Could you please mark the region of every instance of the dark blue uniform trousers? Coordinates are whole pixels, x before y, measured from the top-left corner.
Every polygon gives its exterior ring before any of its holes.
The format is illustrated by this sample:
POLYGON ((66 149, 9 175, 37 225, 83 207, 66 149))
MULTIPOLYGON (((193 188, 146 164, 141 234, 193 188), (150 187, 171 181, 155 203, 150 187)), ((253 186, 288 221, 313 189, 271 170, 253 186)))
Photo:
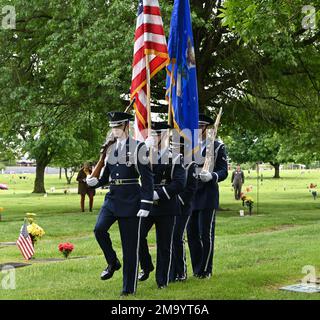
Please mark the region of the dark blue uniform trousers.
POLYGON ((115 217, 112 208, 112 201, 106 199, 105 205, 101 208, 94 231, 97 240, 103 252, 108 264, 114 264, 117 258, 116 252, 113 250, 112 243, 109 232, 108 231, 115 221, 118 220, 122 246, 123 258, 123 291, 130 293, 136 292, 139 258, 139 246, 140 232, 141 218, 135 217, 115 217))
POLYGON ((168 285, 170 273, 170 269, 172 258, 173 232, 176 216, 150 216, 142 219, 141 226, 140 261, 141 269, 148 271, 152 270, 153 266, 151 256, 149 252, 147 238, 148 233, 154 224, 156 229, 157 256, 156 267, 156 281, 158 286, 164 286, 168 285))
POLYGON ((170 281, 174 281, 178 277, 187 276, 187 268, 186 259, 185 242, 184 237, 186 229, 190 217, 191 216, 187 215, 176 216, 176 222, 174 230, 173 239, 173 254, 170 275, 170 281))
POLYGON ((188 242, 190 253, 193 271, 194 274, 201 274, 207 272, 212 273, 213 258, 214 250, 215 228, 215 223, 216 209, 205 209, 200 211, 193 211, 188 224, 187 228, 187 232, 188 242))

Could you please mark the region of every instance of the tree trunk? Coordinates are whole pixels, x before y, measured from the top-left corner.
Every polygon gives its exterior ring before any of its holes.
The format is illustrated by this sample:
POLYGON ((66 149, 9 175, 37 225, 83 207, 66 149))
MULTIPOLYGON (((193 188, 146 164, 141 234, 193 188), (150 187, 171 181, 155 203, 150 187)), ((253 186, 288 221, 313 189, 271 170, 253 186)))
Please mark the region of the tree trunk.
POLYGON ((72 175, 72 171, 69 178, 68 173, 68 168, 64 168, 66 180, 67 180, 67 184, 70 185, 73 177, 74 175, 73 173, 72 175))
POLYGON ((62 169, 60 166, 59 171, 59 180, 63 179, 62 178, 62 169))
POLYGON ((280 178, 280 163, 275 163, 271 162, 270 164, 274 167, 275 171, 275 173, 273 178, 277 178, 276 179, 280 178))
POLYGON ((39 161, 36 166, 36 176, 34 184, 34 188, 33 193, 46 193, 45 187, 44 184, 44 176, 45 172, 46 164, 39 161))

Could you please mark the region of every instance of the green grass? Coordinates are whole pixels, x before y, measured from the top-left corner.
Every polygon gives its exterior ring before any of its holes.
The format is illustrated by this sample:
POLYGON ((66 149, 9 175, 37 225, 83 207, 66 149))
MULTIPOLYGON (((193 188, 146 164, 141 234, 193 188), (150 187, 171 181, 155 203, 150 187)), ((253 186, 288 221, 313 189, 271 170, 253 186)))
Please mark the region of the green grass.
MULTIPOLYGON (((189 277, 187 283, 174 283, 164 290, 157 290, 153 272, 148 282, 139 283, 137 294, 133 299, 319 299, 320 295, 295 293, 280 291, 279 287, 296 283, 306 275, 301 272, 304 265, 313 265, 319 273, 320 259, 319 251, 320 229, 320 200, 313 200, 307 188, 311 182, 318 183, 320 179, 320 171, 307 171, 302 175, 299 170, 282 172, 282 179, 274 180, 270 171, 265 171, 263 183, 260 187, 259 205, 257 214, 257 198, 255 173, 251 173, 251 178, 246 179, 246 186, 253 185, 252 195, 255 201, 254 216, 239 217, 239 211, 242 207, 240 202, 234 200, 229 177, 220 187, 222 211, 218 215, 216 227, 216 238, 214 264, 214 274, 211 279, 201 280, 193 278, 189 259, 188 263, 189 277)), ((67 241, 74 243, 75 249, 70 257, 87 257, 83 259, 73 259, 56 263, 35 262, 31 266, 16 270, 16 290, 4 290, 0 288, 0 299, 118 299, 122 286, 122 273, 117 271, 111 280, 103 282, 98 277, 106 265, 100 249, 94 238, 93 229, 105 192, 99 190, 95 199, 95 209, 93 213, 81 213, 79 209, 79 197, 74 189, 67 196, 63 192, 66 186, 64 180, 58 180, 57 176, 46 176, 47 197, 31 194, 33 183, 33 176, 26 180, 0 175, 0 183, 8 183, 10 191, 0 191, 0 207, 5 207, 0 224, 0 242, 16 241, 25 213, 32 212, 37 213, 37 223, 45 229, 46 235, 36 246, 36 258, 40 259, 61 257, 57 247, 60 242, 67 241), (53 185, 56 189, 55 194, 49 191, 53 185)), ((20 251, 14 246, 0 248, 0 263, 9 262, 23 262, 20 251)), ((112 227, 111 234, 115 248, 121 258, 121 247, 117 223, 112 227)), ((148 235, 154 262, 156 253, 154 231, 148 235)), ((71 188, 77 188, 74 183, 71 188)))

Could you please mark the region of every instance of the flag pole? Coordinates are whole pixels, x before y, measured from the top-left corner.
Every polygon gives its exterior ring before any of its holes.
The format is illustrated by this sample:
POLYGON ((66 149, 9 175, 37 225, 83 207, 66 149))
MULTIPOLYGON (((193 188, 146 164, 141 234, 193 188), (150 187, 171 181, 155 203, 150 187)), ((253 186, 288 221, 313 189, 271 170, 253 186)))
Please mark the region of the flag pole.
POLYGON ((147 53, 146 58, 146 67, 147 93, 147 113, 148 131, 148 137, 151 136, 151 84, 150 77, 151 79, 150 72, 150 67, 149 56, 147 53))
POLYGON ((171 127, 173 124, 173 120, 172 103, 172 90, 174 77, 175 63, 174 59, 172 59, 172 67, 170 79, 169 96, 168 116, 168 123, 171 127))
MULTIPOLYGON (((150 67, 150 63, 149 61, 150 57, 147 53, 146 55, 146 71, 147 91, 147 112, 148 132, 148 137, 151 137, 151 124, 152 120, 151 115, 151 82, 150 67)), ((150 157, 151 168, 152 170, 153 161, 153 157, 152 146, 150 149, 150 153, 149 157, 150 157)))
MULTIPOLYGON (((172 64, 170 80, 169 95, 168 115, 168 124, 172 129, 173 125, 173 120, 172 103, 172 91, 174 76, 174 74, 175 62, 173 58, 171 64, 172 64)), ((170 147, 170 143, 171 129, 169 129, 169 133, 167 143, 168 143, 168 147, 170 147)))

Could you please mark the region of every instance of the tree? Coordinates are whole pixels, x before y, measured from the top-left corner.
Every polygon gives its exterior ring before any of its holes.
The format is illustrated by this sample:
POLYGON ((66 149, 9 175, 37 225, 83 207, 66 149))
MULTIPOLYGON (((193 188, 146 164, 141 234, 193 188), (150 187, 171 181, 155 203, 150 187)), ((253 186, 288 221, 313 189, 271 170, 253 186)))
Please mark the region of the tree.
MULTIPOLYGON (((7 128, 7 140, 31 149, 37 159, 37 174, 35 191, 43 191, 43 168, 65 151, 59 142, 67 143, 64 132, 60 141, 58 130, 73 132, 72 125, 75 118, 79 117, 100 132, 100 141, 106 135, 105 112, 120 109, 127 103, 122 99, 129 91, 130 85, 137 3, 130 0, 118 0, 72 1, 67 3, 63 0, 16 0, 15 4, 17 13, 16 30, 0 30, 0 105, 5 116, 0 121, 0 125, 7 128), (41 137, 37 140, 33 139, 39 131, 41 137)), ((301 0, 286 2, 265 1, 209 0, 191 0, 198 78, 199 96, 201 111, 212 113, 214 108, 223 106, 225 111, 221 133, 225 135, 239 122, 245 128, 253 129, 256 125, 263 129, 287 128, 299 131, 306 129, 301 119, 305 119, 312 113, 319 114, 319 89, 320 69, 318 61, 319 51, 319 31, 301 30, 301 0)), ((165 70, 152 83, 152 96, 155 103, 164 98, 165 70)), ((173 1, 163 0, 161 6, 165 28, 168 35, 173 1)), ((7 2, 0 0, 0 8, 7 2)))
MULTIPOLYGON (((80 1, 75 4, 66 6, 64 1, 49 1, 45 3, 36 0, 30 1, 19 0, 16 4, 16 11, 22 15, 17 17, 17 29, 0 32, 0 40, 2 44, 0 51, 0 104, 3 108, 4 118, 0 120, 7 127, 6 142, 11 141, 29 151, 37 162, 36 178, 34 192, 44 192, 44 168, 64 151, 66 145, 70 145, 69 138, 66 134, 78 116, 86 123, 86 127, 101 131, 100 141, 101 143, 107 130, 105 111, 120 108, 123 102, 120 98, 120 93, 129 92, 129 82, 122 81, 121 77, 129 77, 130 64, 120 58, 128 59, 129 47, 124 38, 133 39, 127 34, 128 12, 132 12, 133 7, 120 1, 111 4, 104 1, 97 1, 93 4, 85 1, 80 1), (119 24, 115 27, 111 17, 117 17, 119 24), (114 50, 110 49, 115 42, 119 46, 114 50), (123 17, 127 24, 120 23, 123 17), (119 51, 125 55, 118 55, 119 51)), ((97 146, 89 145, 92 150, 97 146)), ((91 140, 89 135, 86 139, 91 140)))
MULTIPOLYGON (((289 2, 280 6, 276 3, 257 0, 250 6, 250 1, 221 1, 191 0, 195 45, 198 69, 199 98, 202 111, 224 106, 228 122, 259 120, 264 126, 288 124, 287 112, 300 105, 305 93, 313 92, 312 102, 317 93, 319 74, 317 42, 317 36, 301 29, 301 11, 302 1, 297 0, 289 2), (306 85, 303 89, 300 85, 302 80, 306 85)), ((76 108, 80 102, 88 108, 95 110, 107 109, 104 105, 105 101, 110 101, 114 110, 122 105, 120 96, 129 92, 133 46, 133 41, 137 4, 129 0, 101 1, 88 2, 83 0, 67 5, 62 1, 49 1, 45 4, 38 0, 19 0, 17 4, 24 16, 17 19, 17 34, 19 38, 14 40, 14 44, 21 41, 21 51, 25 54, 15 58, 24 66, 24 70, 33 71, 29 64, 41 64, 41 82, 46 82, 41 102, 48 105, 65 104, 76 108)), ((161 72, 153 83, 153 96, 155 101, 163 99, 165 72, 161 72)), ((160 5, 167 34, 169 29, 173 0, 163 0, 160 5)), ((5 41, 8 46, 13 39, 6 37, 5 41)))
POLYGON ((227 139, 228 153, 232 160, 239 163, 252 162, 256 163, 261 162, 269 162, 275 169, 274 178, 280 178, 280 164, 294 160, 293 154, 284 152, 283 146, 287 145, 283 137, 276 133, 271 134, 269 133, 264 133, 242 132, 238 131, 237 133, 227 139))
POLYGON ((101 144, 101 140, 100 133, 96 128, 86 126, 86 123, 77 122, 77 125, 74 126, 73 132, 69 133, 67 143, 64 147, 63 151, 60 151, 53 161, 52 164, 58 167, 62 167, 64 171, 67 182, 67 184, 71 184, 71 181, 74 175, 79 169, 84 162, 95 162, 98 157, 98 151, 101 144))
MULTIPOLYGON (((234 35, 238 37, 238 43, 240 47, 249 50, 252 63, 252 70, 247 69, 248 63, 244 68, 242 74, 247 75, 247 79, 242 83, 237 85, 238 93, 242 100, 238 105, 243 107, 246 117, 250 108, 255 115, 259 114, 263 117, 258 117, 256 121, 260 118, 259 125, 265 122, 269 124, 271 122, 277 125, 277 129, 285 127, 295 130, 300 124, 300 131, 305 129, 305 123, 299 121, 310 115, 317 108, 319 112, 320 67, 318 58, 319 54, 319 47, 320 33, 318 29, 304 29, 301 24, 305 14, 301 10, 306 3, 300 0, 288 1, 274 1, 248 0, 242 1, 226 0, 220 16, 223 20, 223 26, 231 30, 234 35), (270 112, 274 113, 274 117, 269 117, 270 112)), ((245 123, 250 126, 251 119, 245 123)))

